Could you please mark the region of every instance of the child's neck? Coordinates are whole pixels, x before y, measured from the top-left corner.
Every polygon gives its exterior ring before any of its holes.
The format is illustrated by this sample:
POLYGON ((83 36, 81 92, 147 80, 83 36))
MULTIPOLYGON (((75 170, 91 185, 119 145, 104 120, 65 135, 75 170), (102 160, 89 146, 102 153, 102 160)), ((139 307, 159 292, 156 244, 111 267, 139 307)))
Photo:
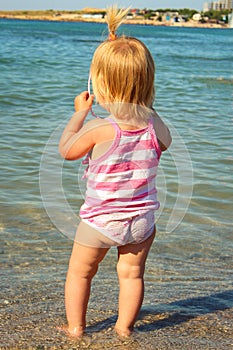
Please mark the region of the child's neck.
POLYGON ((125 118, 118 118, 112 115, 111 116, 111 117, 119 126, 122 130, 133 130, 140 129, 148 126, 148 118, 143 119, 142 117, 136 117, 128 118, 128 117, 124 119, 125 118))

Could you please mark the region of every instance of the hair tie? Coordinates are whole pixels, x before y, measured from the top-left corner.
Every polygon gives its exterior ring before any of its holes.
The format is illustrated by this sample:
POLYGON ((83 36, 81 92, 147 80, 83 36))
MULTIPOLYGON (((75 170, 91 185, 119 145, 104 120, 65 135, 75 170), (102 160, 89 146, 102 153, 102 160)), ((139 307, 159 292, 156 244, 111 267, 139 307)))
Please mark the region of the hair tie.
POLYGON ((111 41, 112 41, 116 40, 117 36, 115 33, 110 32, 109 35, 108 39, 111 41))

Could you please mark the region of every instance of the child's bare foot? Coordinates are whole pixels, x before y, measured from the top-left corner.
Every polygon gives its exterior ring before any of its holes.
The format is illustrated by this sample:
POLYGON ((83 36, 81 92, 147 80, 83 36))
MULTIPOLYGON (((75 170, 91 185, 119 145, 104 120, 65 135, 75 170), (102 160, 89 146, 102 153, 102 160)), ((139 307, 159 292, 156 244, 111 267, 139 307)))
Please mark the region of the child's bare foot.
POLYGON ((121 337, 130 337, 132 335, 133 331, 133 329, 125 329, 125 330, 117 328, 116 326, 114 329, 117 334, 121 337))
POLYGON ((73 326, 64 325, 57 327, 58 330, 65 333, 68 337, 69 336, 77 338, 83 337, 82 336, 84 332, 84 331, 83 327, 79 326, 75 327, 73 326))

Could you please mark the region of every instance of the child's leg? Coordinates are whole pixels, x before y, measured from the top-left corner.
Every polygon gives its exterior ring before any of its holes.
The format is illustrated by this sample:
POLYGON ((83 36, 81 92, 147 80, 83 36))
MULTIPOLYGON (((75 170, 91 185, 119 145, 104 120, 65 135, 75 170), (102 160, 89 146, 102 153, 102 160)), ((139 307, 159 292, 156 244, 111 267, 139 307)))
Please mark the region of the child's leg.
POLYGON ((108 250, 108 248, 95 248, 83 246, 75 242, 73 246, 73 249, 69 264, 65 288, 65 301, 68 326, 63 327, 70 335, 79 337, 83 334, 86 324, 86 312, 90 294, 91 282, 98 269, 98 264, 102 261, 108 250))
POLYGON ((119 313, 115 328, 118 334, 124 336, 129 336, 133 330, 133 327, 141 307, 144 295, 144 278, 143 280, 146 260, 149 250, 154 239, 155 232, 145 241, 138 244, 130 244, 118 248, 118 260, 117 269, 120 287, 119 300, 119 313))

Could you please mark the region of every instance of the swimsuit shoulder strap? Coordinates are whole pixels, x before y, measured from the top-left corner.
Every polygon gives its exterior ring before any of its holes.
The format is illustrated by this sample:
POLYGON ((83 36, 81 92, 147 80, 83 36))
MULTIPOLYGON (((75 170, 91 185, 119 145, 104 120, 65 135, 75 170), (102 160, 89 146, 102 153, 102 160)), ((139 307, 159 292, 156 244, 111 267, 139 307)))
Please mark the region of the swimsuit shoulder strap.
POLYGON ((116 136, 118 139, 121 135, 121 130, 117 123, 110 117, 106 118, 106 120, 108 120, 112 125, 116 131, 116 136))
POLYGON ((150 117, 149 120, 148 125, 148 129, 150 133, 154 143, 158 156, 159 159, 160 157, 162 152, 161 151, 161 150, 158 140, 154 127, 153 121, 153 117, 150 117))

